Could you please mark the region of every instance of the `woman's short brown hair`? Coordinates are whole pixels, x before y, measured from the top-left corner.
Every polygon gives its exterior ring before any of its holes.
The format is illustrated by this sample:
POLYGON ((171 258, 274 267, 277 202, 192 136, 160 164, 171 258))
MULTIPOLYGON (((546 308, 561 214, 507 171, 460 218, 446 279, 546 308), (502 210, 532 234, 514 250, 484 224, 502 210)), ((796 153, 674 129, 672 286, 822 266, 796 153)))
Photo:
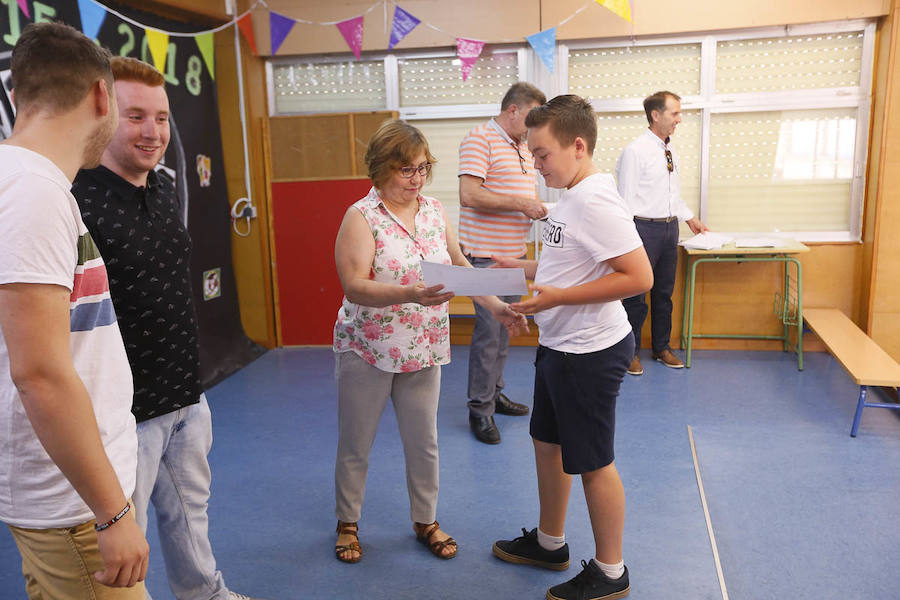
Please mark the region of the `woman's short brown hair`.
MULTIPOLYGON (((421 131, 404 121, 397 119, 393 119, 383 123, 370 139, 365 156, 365 162, 367 166, 368 175, 374 187, 379 189, 386 184, 395 171, 404 166, 412 165, 418 154, 423 152, 428 163, 434 164, 437 160, 430 152, 427 140, 421 131)), ((425 180, 431 181, 431 171, 425 180)))

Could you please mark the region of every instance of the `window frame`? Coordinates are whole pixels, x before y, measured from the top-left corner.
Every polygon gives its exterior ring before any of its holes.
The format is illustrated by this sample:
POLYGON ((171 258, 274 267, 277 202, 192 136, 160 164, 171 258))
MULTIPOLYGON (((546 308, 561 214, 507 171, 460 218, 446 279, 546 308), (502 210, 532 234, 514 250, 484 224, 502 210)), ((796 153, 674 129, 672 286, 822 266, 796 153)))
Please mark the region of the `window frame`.
MULTIPOLYGON (((856 133, 848 231, 778 231, 777 235, 813 242, 860 242, 863 219, 866 168, 868 157, 868 135, 871 118, 876 22, 867 18, 847 21, 756 28, 689 35, 670 35, 639 39, 623 38, 596 40, 563 41, 558 44, 558 75, 549 79, 554 95, 568 92, 568 59, 570 50, 575 50, 687 44, 700 44, 700 94, 683 96, 681 102, 682 110, 699 111, 701 116, 699 218, 704 221, 709 207, 710 118, 717 113, 749 113, 782 110, 805 110, 821 108, 856 108, 856 133), (858 86, 775 92, 731 93, 717 93, 715 89, 717 43, 722 41, 847 33, 862 32, 863 38, 860 65, 860 81, 858 86)), ((643 112, 642 98, 621 98, 608 100, 591 100, 596 113, 627 112, 643 112)), ((742 232, 720 232, 742 237, 772 236, 773 232, 742 232)))

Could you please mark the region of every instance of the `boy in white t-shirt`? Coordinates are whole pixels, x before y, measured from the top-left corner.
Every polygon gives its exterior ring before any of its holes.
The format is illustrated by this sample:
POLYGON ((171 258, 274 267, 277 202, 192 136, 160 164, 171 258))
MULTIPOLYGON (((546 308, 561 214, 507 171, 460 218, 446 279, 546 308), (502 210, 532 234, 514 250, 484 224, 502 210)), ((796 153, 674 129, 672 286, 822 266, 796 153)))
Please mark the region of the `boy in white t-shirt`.
POLYGON ((631 216, 610 175, 598 173, 591 160, 597 136, 595 116, 590 104, 578 96, 564 95, 532 110, 527 116, 528 144, 548 187, 564 189, 556 207, 550 211, 543 230, 540 261, 501 260, 501 266, 525 266, 527 276, 534 278, 533 297, 512 305, 516 311, 534 313, 540 332, 536 361, 535 392, 530 430, 535 449, 540 507, 539 526, 516 539, 496 541, 493 554, 506 561, 564 571, 570 564, 563 531, 573 474, 581 475, 596 546, 594 559, 582 562, 584 570, 571 580, 548 589, 548 600, 594 600, 624 598, 630 590, 628 573, 622 559, 625 501, 624 490, 614 463, 615 406, 620 384, 633 355, 634 339, 620 300, 648 290, 653 283, 652 271, 631 216))

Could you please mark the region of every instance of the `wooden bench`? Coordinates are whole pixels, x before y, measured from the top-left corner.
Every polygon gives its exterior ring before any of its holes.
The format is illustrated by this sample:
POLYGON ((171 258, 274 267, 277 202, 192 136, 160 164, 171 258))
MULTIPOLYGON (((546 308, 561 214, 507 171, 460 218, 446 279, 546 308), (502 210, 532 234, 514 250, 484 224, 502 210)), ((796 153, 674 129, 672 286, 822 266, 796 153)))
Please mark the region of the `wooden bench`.
POLYGON ((852 438, 856 436, 864 406, 894 409, 900 409, 900 404, 866 402, 867 388, 871 386, 896 387, 900 386, 900 365, 858 327, 840 310, 829 308, 803 308, 803 317, 809 327, 822 341, 834 357, 844 368, 860 388, 858 403, 850 434, 852 438))

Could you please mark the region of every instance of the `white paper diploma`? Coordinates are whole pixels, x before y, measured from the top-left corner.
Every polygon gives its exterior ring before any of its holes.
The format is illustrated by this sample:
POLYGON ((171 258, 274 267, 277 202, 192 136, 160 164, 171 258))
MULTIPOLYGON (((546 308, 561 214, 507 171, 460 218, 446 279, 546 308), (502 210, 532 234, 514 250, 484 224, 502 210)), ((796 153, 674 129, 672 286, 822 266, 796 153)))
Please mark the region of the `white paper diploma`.
POLYGON ((523 268, 471 268, 421 261, 420 263, 426 286, 444 284, 444 291, 453 291, 456 295, 473 296, 496 295, 522 295, 527 294, 527 285, 523 268))

